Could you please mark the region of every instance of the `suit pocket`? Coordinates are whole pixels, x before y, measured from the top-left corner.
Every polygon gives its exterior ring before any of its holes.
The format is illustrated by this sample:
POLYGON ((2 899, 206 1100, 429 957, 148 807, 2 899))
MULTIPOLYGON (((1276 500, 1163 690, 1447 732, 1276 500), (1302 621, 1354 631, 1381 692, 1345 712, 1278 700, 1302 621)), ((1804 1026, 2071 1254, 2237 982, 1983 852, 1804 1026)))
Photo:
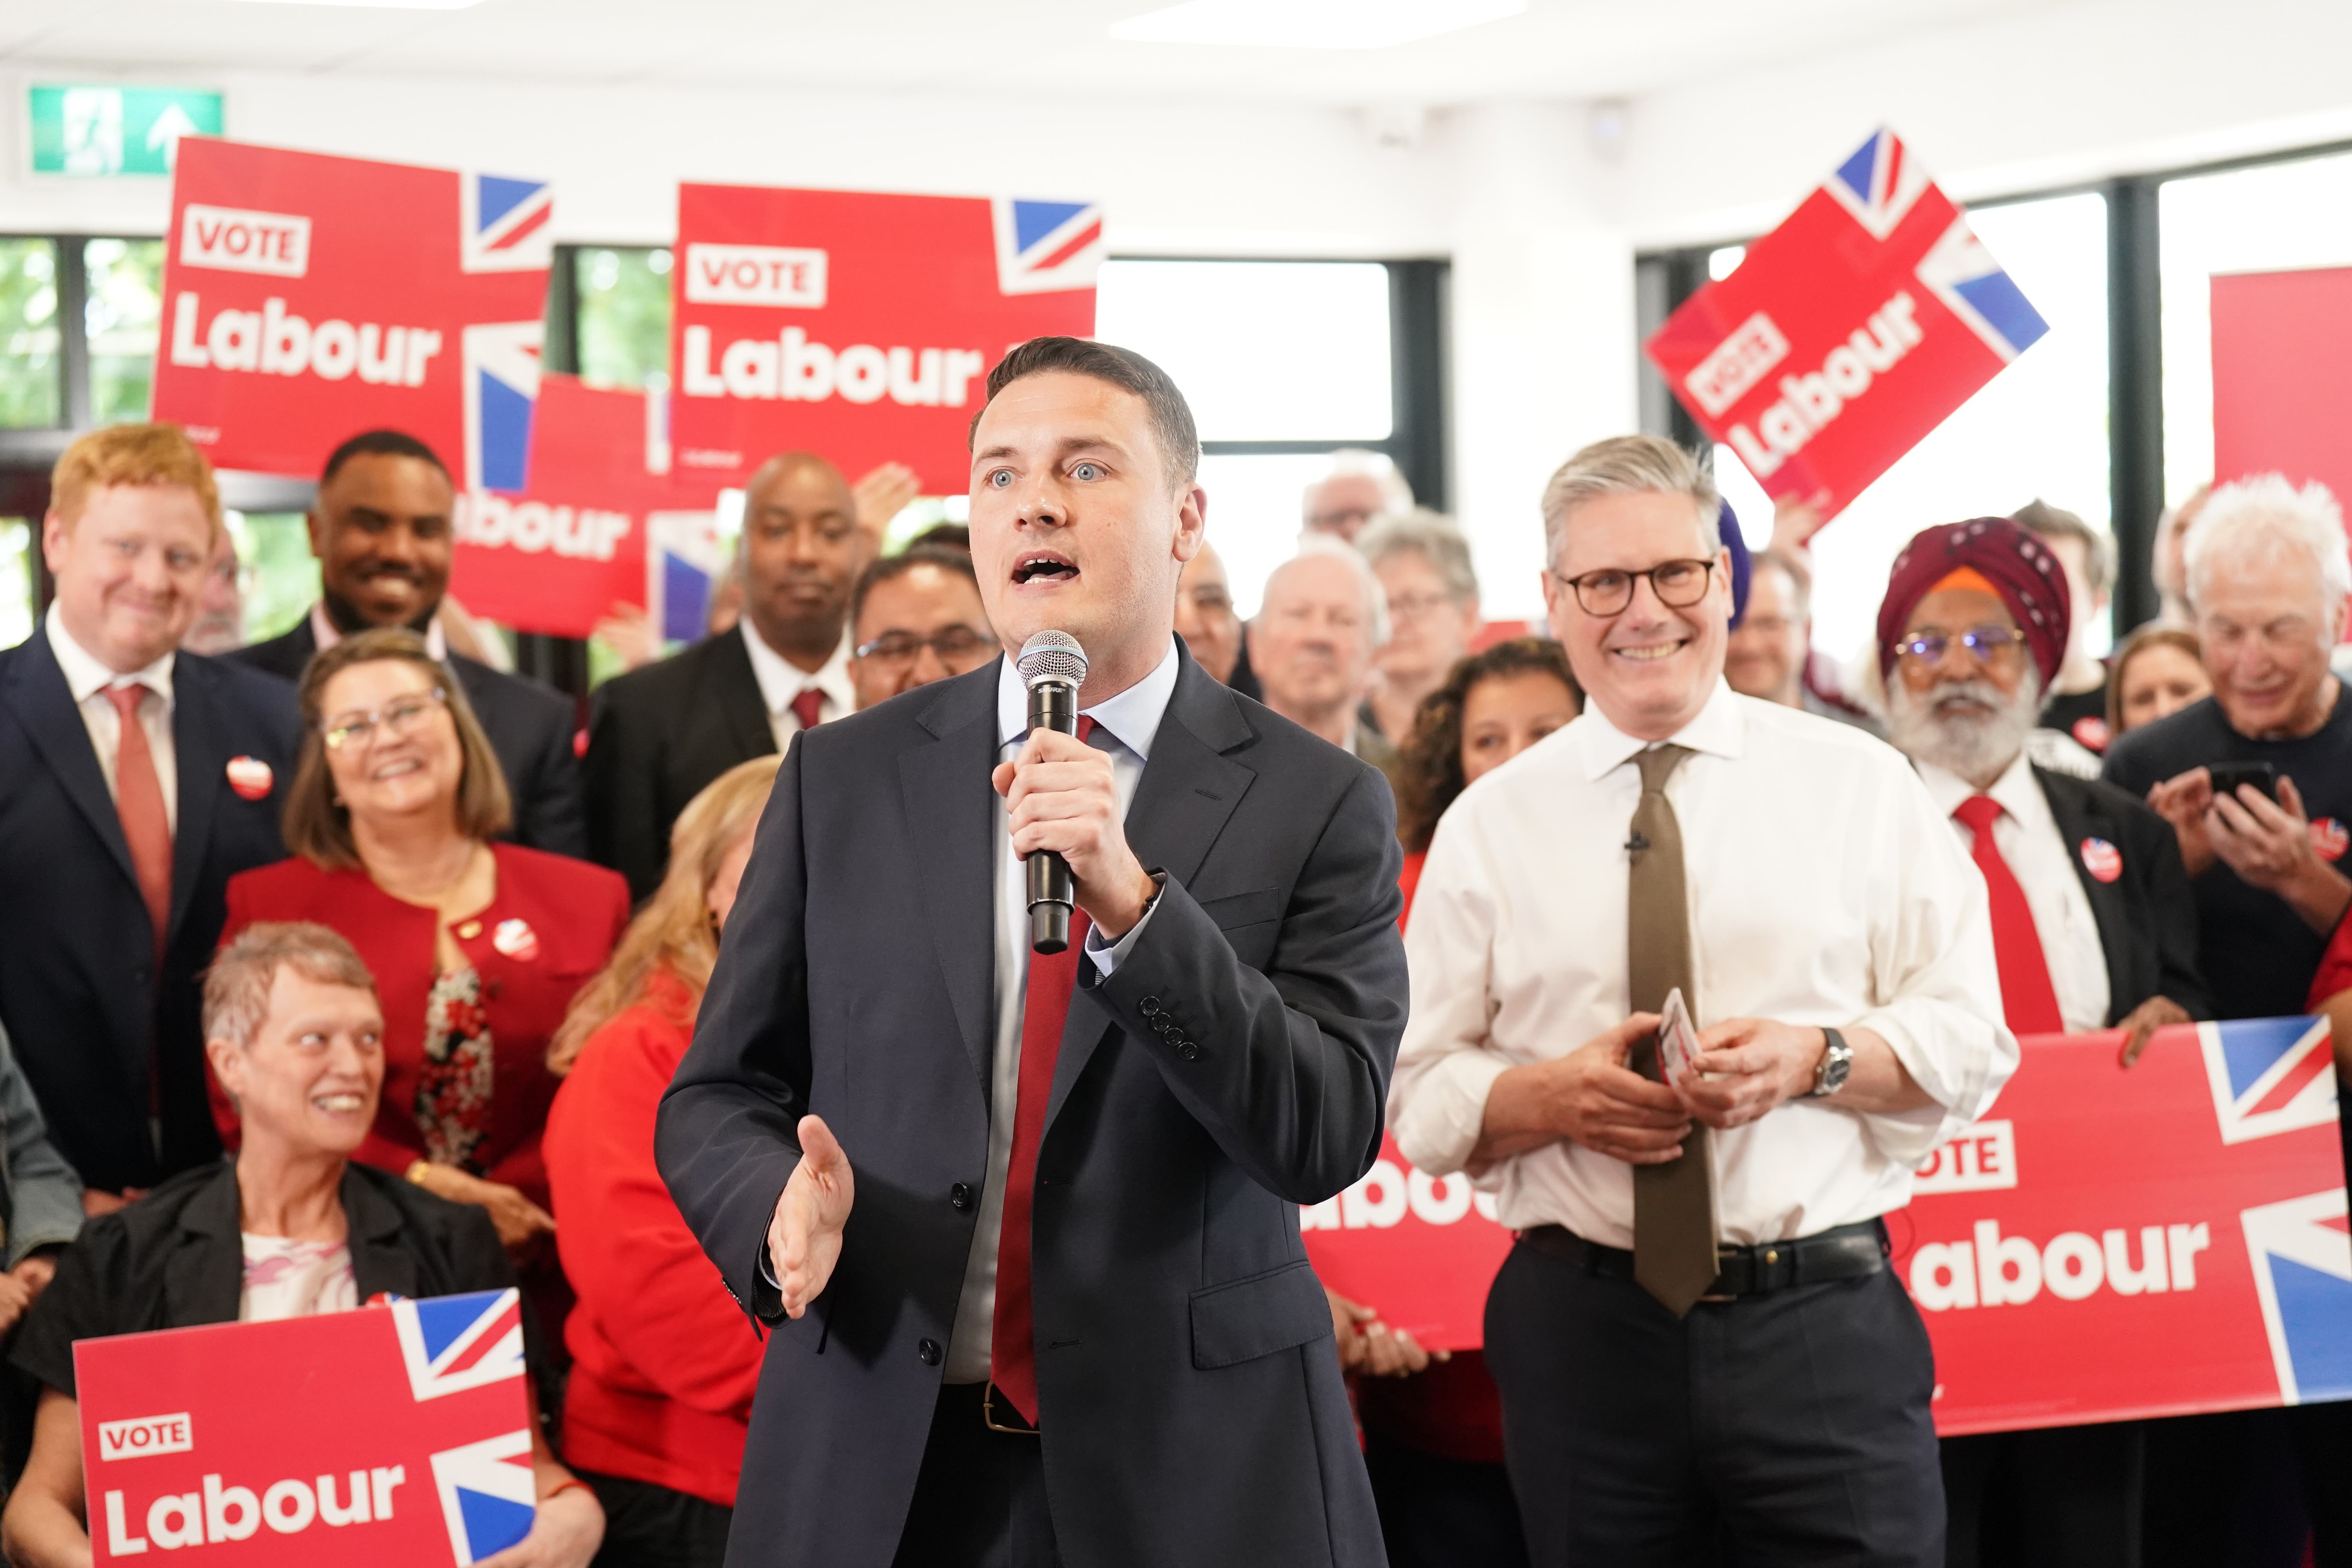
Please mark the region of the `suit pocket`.
POLYGON ((1230 1366, 1331 1335, 1331 1314, 1323 1289, 1307 1261, 1302 1259, 1267 1272, 1196 1291, 1189 1297, 1194 1366, 1202 1371, 1230 1366))
POLYGON ((1202 900, 1200 907, 1220 929, 1230 931, 1252 925, 1277 921, 1283 917, 1286 908, 1286 890, 1279 886, 1202 900))

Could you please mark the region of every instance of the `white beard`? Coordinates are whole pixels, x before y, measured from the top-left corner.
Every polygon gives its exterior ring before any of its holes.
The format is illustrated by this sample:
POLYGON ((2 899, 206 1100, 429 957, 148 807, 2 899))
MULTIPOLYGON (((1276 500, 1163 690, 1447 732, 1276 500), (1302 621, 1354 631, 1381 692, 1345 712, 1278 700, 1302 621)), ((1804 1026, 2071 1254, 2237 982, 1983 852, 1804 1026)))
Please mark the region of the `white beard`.
POLYGON ((1889 682, 1888 740, 1914 761, 1936 765, 1982 789, 2005 772, 2023 749, 2039 714, 2041 688, 2037 671, 2028 669, 2013 696, 2004 696, 1994 683, 1981 677, 1959 683, 1939 683, 1922 695, 1899 678, 1889 682))

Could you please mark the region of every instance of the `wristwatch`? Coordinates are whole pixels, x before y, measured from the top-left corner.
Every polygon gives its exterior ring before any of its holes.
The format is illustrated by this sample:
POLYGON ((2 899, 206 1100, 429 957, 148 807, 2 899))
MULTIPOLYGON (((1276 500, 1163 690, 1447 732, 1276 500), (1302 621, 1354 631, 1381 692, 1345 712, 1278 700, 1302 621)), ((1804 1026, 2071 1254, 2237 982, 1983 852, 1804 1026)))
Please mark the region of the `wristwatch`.
POLYGON ((1850 1075, 1853 1054, 1838 1029, 1823 1026, 1822 1030, 1825 1039, 1824 1050, 1815 1070, 1813 1084, 1809 1098, 1823 1098, 1832 1096, 1844 1087, 1850 1075))

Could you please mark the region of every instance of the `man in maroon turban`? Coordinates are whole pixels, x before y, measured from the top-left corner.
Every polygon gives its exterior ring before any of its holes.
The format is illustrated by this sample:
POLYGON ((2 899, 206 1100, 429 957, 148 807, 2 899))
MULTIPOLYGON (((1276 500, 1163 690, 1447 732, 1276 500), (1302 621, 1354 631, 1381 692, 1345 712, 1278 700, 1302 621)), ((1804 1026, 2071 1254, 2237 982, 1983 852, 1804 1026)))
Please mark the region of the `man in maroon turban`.
MULTIPOLYGON (((2025 743, 2068 643, 2070 598, 2061 563, 2041 540, 2008 520, 1983 518, 1922 531, 1897 558, 1878 622, 1880 667, 1886 676, 1890 741, 1907 754, 1986 880, 2006 1022, 2018 1036, 2122 1027, 2121 1062, 2128 1068, 2157 1027, 2210 1014, 2197 966, 2193 900, 2176 840, 2160 816, 2122 790, 2032 765, 2025 743)), ((2019 1520, 2031 1520, 2025 1564, 2126 1564, 2140 1511, 2141 1429, 2133 1423, 1948 1439, 1943 1445, 1951 1563, 1990 1562, 2019 1520)))

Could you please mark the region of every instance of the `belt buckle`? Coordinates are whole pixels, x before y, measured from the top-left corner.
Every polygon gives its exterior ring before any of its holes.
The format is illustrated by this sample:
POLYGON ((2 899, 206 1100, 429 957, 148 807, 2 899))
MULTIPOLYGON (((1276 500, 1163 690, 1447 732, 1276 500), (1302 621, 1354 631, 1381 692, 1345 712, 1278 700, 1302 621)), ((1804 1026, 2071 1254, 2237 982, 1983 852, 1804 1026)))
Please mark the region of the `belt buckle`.
MULTIPOLYGON (((994 1415, 992 1406, 993 1396, 997 1389, 992 1381, 984 1385, 982 1406, 983 1425, 992 1431, 1009 1435, 1040 1436, 1040 1428, 1030 1425, 1009 1426, 1000 1423, 994 1415)), ((1019 1419, 1017 1407, 1011 1407, 1008 1400, 1008 1405, 1015 1418, 1019 1419)))

